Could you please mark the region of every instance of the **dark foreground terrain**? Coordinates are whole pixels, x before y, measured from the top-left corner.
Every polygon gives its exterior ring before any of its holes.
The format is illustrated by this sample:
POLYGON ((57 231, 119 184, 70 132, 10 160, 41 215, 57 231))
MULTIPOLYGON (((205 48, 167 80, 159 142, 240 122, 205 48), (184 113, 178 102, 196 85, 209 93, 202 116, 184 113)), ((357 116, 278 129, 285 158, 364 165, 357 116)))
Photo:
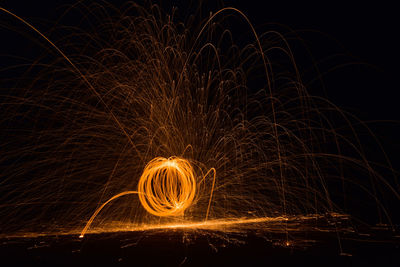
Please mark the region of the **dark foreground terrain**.
POLYGON ((141 232, 124 232, 109 234, 96 234, 88 235, 81 239, 76 236, 65 235, 61 236, 50 236, 31 238, 1 238, 0 243, 0 266, 275 266, 400 266, 400 236, 386 229, 374 228, 362 233, 349 231, 340 233, 320 231, 290 233, 288 237, 290 244, 286 243, 286 233, 266 233, 260 234, 259 230, 228 234, 216 231, 206 230, 156 230, 141 232))

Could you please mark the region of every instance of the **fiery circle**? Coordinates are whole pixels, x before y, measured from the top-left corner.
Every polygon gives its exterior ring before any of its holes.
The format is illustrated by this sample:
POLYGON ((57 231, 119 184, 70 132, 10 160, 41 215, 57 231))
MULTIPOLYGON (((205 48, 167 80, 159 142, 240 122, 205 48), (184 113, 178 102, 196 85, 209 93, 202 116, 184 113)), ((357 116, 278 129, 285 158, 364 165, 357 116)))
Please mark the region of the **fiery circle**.
POLYGON ((138 183, 138 193, 139 199, 144 208, 150 213, 157 216, 170 216, 183 215, 183 212, 192 204, 196 191, 196 182, 193 168, 189 161, 185 159, 177 157, 164 158, 162 157, 157 157, 150 161, 146 166, 138 183))

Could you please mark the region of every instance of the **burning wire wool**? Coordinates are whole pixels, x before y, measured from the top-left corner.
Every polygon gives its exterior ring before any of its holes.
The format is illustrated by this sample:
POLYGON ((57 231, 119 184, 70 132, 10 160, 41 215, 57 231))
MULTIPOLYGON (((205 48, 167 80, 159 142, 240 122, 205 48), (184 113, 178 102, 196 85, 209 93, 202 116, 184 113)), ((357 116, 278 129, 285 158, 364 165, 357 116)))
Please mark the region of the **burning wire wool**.
MULTIPOLYGON (((191 206, 196 194, 196 180, 194 171, 189 161, 178 157, 171 157, 167 159, 162 157, 157 157, 147 164, 139 181, 137 191, 125 191, 114 196, 108 200, 98 208, 89 220, 79 236, 83 237, 99 212, 111 201, 125 195, 132 194, 138 194, 140 202, 146 211, 156 216, 183 216, 186 209, 191 206)), ((205 176, 212 171, 214 174, 211 189, 209 203, 206 215, 207 220, 212 198, 216 178, 215 169, 213 168, 207 172, 205 176)))
POLYGON ((149 162, 145 168, 138 184, 138 192, 140 201, 144 208, 150 213, 157 216, 176 216, 183 215, 183 213, 192 203, 196 193, 196 180, 193 168, 187 160, 180 158, 171 158, 167 159, 159 157, 149 162))

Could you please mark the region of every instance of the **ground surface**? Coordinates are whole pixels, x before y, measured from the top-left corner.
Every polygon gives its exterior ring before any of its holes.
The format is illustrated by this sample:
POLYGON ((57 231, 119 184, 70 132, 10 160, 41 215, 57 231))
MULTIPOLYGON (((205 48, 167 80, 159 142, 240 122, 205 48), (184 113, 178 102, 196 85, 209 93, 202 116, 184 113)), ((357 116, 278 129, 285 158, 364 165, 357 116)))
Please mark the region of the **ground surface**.
POLYGON ((0 250, 1 266, 274 266, 400 266, 400 236, 386 229, 380 228, 370 228, 369 231, 358 232, 346 231, 341 233, 325 231, 290 232, 288 238, 291 243, 287 246, 285 233, 263 233, 257 230, 229 234, 211 230, 198 230, 176 229, 94 234, 86 235, 82 240, 75 235, 48 236, 31 238, 24 237, 2 238, 0 242, 0 250))

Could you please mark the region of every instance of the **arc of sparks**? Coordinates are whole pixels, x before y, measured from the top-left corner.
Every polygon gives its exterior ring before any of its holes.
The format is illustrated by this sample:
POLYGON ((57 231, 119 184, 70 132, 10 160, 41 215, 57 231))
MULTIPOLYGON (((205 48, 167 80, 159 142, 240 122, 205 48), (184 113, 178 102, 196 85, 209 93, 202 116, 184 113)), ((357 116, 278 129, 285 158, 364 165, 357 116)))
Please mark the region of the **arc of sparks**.
POLYGON ((96 210, 88 221, 81 233, 79 237, 82 238, 83 238, 85 234, 95 218, 102 209, 110 202, 122 196, 132 194, 136 194, 139 192, 137 191, 126 191, 121 193, 120 193, 112 197, 101 205, 101 206, 97 209, 96 210))

